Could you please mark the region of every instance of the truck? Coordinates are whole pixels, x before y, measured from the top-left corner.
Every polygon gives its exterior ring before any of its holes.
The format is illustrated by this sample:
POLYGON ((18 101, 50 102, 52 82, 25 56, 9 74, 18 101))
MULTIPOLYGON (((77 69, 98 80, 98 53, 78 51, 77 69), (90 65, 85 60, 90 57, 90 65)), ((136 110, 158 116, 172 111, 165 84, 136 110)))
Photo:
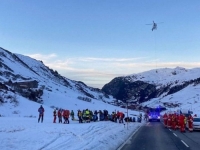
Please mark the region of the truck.
POLYGON ((160 109, 158 108, 150 108, 148 112, 148 118, 149 122, 154 121, 156 121, 160 122, 160 109))

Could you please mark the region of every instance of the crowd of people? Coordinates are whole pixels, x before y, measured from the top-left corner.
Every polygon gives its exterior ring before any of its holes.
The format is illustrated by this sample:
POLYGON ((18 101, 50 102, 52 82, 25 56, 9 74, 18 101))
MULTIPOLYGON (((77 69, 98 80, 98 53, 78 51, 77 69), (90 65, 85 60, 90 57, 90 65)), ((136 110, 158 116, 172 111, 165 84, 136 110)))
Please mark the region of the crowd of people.
POLYGON ((193 118, 191 114, 187 114, 187 117, 186 114, 181 114, 183 113, 178 114, 175 112, 173 113, 165 113, 163 116, 164 125, 166 128, 170 128, 174 130, 178 130, 177 129, 181 131, 179 132, 185 132, 186 130, 186 124, 188 124, 188 129, 191 133, 193 130, 193 118))
MULTIPOLYGON (((125 117, 125 114, 122 112, 118 111, 114 111, 111 113, 108 112, 108 110, 102 110, 96 111, 98 110, 92 111, 88 109, 82 110, 78 110, 76 115, 77 117, 76 119, 75 114, 73 110, 69 111, 70 110, 61 109, 54 109, 53 112, 53 123, 57 123, 56 122, 58 118, 58 123, 70 124, 69 118, 71 117, 71 120, 75 121, 79 121, 79 123, 85 123, 83 122, 90 123, 92 120, 93 122, 100 121, 111 121, 120 123, 129 122, 141 122, 141 117, 142 119, 141 113, 137 119, 137 121, 135 117, 125 117)), ((38 108, 39 115, 38 122, 43 122, 44 113, 44 109, 41 104, 39 110, 38 108)))

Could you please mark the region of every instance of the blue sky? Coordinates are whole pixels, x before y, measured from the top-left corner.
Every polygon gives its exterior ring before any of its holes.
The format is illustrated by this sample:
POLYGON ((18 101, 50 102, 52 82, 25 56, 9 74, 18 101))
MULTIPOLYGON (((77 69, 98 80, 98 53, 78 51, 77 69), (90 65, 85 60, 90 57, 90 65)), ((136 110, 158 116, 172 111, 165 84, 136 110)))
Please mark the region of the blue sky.
POLYGON ((188 68, 200 67, 200 0, 195 0, 191 1, 185 0, 141 0, 52 0, 31 0, 27 1, 23 0, 0 0, 0 46, 12 52, 29 56, 42 61, 48 66, 57 71, 64 76, 70 79, 82 81, 91 86, 100 88, 114 78, 114 77, 136 73, 159 68, 173 68, 177 66, 188 68), (153 21, 160 23, 157 30, 151 31, 152 26, 146 25, 153 21))

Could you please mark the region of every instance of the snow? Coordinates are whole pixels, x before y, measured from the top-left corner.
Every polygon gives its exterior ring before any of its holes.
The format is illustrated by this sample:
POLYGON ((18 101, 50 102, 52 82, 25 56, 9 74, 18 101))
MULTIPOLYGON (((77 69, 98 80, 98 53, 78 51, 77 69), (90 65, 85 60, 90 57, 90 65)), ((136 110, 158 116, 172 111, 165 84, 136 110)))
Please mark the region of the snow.
MULTIPOLYGON (((37 150, 35 149, 42 150, 66 150, 64 149, 73 150, 88 150, 93 149, 98 150, 102 149, 107 150, 114 150, 121 146, 132 133, 140 127, 143 123, 134 122, 126 123, 122 124, 109 121, 102 121, 86 123, 80 123, 77 121, 72 121, 70 118, 70 124, 65 124, 53 123, 53 109, 43 104, 45 110, 43 123, 38 123, 38 113, 37 111, 40 106, 40 104, 27 100, 25 98, 18 96, 17 98, 20 103, 16 106, 12 103, 8 103, 4 104, 4 107, 0 106, 0 110, 2 117, 0 117, 0 143, 1 141, 0 149, 3 150, 37 150)), ((130 111, 130 114, 132 117, 131 113, 139 114, 139 112, 130 111)), ((109 109, 114 109, 114 107, 110 105, 109 109)), ((86 102, 81 105, 87 106, 86 102)), ((75 116, 76 120, 77 118, 76 114, 75 116)))
POLYGON ((180 84, 184 82, 184 81, 188 81, 194 79, 200 78, 200 68, 187 69, 179 67, 175 67, 177 68, 166 68, 156 69, 148 71, 142 72, 143 73, 133 74, 125 77, 129 77, 131 80, 132 81, 138 81, 136 80, 144 81, 150 83, 160 84, 165 85, 172 83, 177 82, 177 84, 180 84))
POLYGON ((165 103, 179 104, 179 106, 177 107, 171 107, 173 108, 168 107, 166 111, 169 112, 173 112, 179 110, 183 110, 188 112, 188 110, 193 112, 193 114, 199 114, 200 110, 200 86, 199 84, 197 85, 190 85, 178 92, 173 94, 168 95, 164 97, 160 97, 152 99, 149 101, 142 103, 143 106, 153 107, 157 107, 161 106, 165 107, 164 104, 165 103))
MULTIPOLYGON (((77 110, 88 109, 92 111, 97 110, 108 110, 110 115, 113 111, 119 111, 124 112, 127 116, 127 110, 116 106, 111 105, 107 102, 112 102, 115 100, 112 96, 106 97, 102 93, 94 91, 89 88, 74 81, 66 79, 69 82, 70 86, 66 86, 63 82, 54 76, 49 69, 41 62, 19 54, 14 54, 18 57, 14 57, 10 53, 6 52, 0 48, 0 53, 5 55, 7 57, 1 57, 3 63, 13 70, 10 70, 4 66, 0 68, 2 72, 6 71, 11 73, 22 77, 14 81, 20 81, 24 78, 37 80, 39 83, 39 87, 44 87, 43 94, 41 98, 43 101, 43 106, 45 110, 44 121, 43 123, 37 123, 38 111, 37 111, 41 104, 29 100, 14 93, 2 90, 0 92, 0 96, 4 99, 4 103, 0 105, 0 113, 2 117, 0 117, 0 150, 29 150, 33 149, 44 150, 60 150, 64 149, 73 150, 88 150, 93 149, 114 150, 120 147, 144 122, 140 123, 136 122, 127 124, 121 124, 108 121, 102 121, 87 123, 83 123, 79 124, 78 121, 72 121, 70 118, 70 124, 65 124, 53 123, 53 111, 52 107, 74 110, 76 119, 77 110), (86 92, 94 96, 94 98, 91 98, 91 102, 86 102, 77 98, 80 97, 85 97, 84 92, 86 92), (15 97, 18 103, 12 102, 10 96, 15 97), (77 86, 85 91, 83 92, 78 91, 77 86), (15 61, 16 58, 20 58, 22 61, 15 61)), ((126 77, 133 81, 139 80, 151 83, 156 83, 156 85, 165 85, 173 83, 173 85, 181 84, 185 81, 200 78, 200 68, 188 69, 178 67, 173 69, 166 68, 153 70, 129 76, 126 77)), ((179 92, 166 96, 162 95, 159 97, 143 103, 142 105, 151 107, 164 106, 165 102, 176 104, 180 104, 179 107, 170 108, 166 111, 175 111, 178 109, 187 110, 191 110, 195 113, 200 112, 200 84, 194 85, 191 84, 179 92)), ((128 116, 130 117, 139 115, 142 112, 128 110, 128 116)), ((1 81, 8 81, 9 78, 5 76, 1 76, 1 81)))
POLYGON ((15 149, 24 150, 37 150, 35 149, 42 150, 67 150, 65 149, 72 150, 88 150, 93 149, 98 150, 102 149, 107 150, 114 150, 118 148, 128 137, 133 132, 142 125, 139 123, 129 123, 128 128, 122 124, 106 121, 87 123, 80 124, 75 121, 70 121, 70 124, 53 124, 52 119, 48 118, 48 119, 44 118, 44 123, 37 123, 37 118, 23 118, 1 117, 0 132, 1 136, 0 137, 0 143, 1 141, 0 149, 2 150, 6 149, 7 150, 17 150, 15 149))

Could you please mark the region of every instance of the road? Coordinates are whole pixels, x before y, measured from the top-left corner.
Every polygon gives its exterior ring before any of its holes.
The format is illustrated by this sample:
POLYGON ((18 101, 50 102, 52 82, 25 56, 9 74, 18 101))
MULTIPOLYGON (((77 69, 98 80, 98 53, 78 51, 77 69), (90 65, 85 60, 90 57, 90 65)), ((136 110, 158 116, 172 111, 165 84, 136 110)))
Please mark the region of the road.
POLYGON ((181 133, 179 130, 175 130, 175 131, 164 127, 164 125, 160 122, 148 122, 137 131, 128 141, 121 149, 122 150, 200 150, 200 132, 198 131, 192 132, 186 131, 185 133, 181 133))

